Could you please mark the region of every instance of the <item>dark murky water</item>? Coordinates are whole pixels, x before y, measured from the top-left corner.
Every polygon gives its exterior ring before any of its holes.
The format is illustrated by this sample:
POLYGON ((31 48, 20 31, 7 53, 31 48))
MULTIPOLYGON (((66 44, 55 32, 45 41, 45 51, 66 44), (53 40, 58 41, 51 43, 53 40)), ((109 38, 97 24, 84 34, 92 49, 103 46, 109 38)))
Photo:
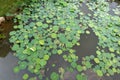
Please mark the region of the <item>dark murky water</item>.
POLYGON ((3 23, 0 25, 0 29, 2 29, 0 32, 0 34, 2 34, 6 37, 4 38, 0 38, 0 57, 4 57, 7 56, 8 52, 9 54, 10 49, 10 45, 8 40, 9 38, 9 33, 13 28, 12 29, 13 25, 13 21, 11 20, 12 21, 7 21, 3 23))
MULTIPOLYGON (((11 54, 13 54, 10 50, 10 45, 8 41, 9 36, 9 32, 12 30, 13 22, 9 21, 8 22, 4 22, 6 23, 1 26, 0 27, 3 27, 4 29, 3 33, 7 36, 6 37, 5 39, 0 39, 0 80, 22 80, 22 78, 21 78, 23 73, 27 71, 22 71, 19 73, 15 74, 13 71, 13 68, 16 64, 17 66, 17 63, 18 59, 11 54)), ((81 39, 80 41, 81 43, 80 47, 75 47, 77 46, 73 47, 77 50, 77 54, 80 58, 81 59, 83 57, 87 55, 95 54, 97 44, 98 40, 94 33, 93 33, 91 29, 87 29, 92 33, 90 34, 83 34, 81 35, 81 39)), ((50 68, 47 71, 47 73, 45 73, 47 77, 52 71, 58 72, 58 68, 61 67, 65 68, 70 65, 68 63, 64 61, 62 57, 57 55, 52 55, 54 56, 51 56, 50 60, 49 60, 46 68, 50 68), (50 66, 51 64, 55 64, 56 66, 54 67, 50 66)), ((115 8, 120 2, 119 0, 114 0, 117 2, 110 2, 110 9, 111 7, 110 13, 113 14, 113 12, 111 10, 115 8)), ((120 75, 118 74, 117 74, 113 77, 104 77, 104 79, 102 80, 120 80, 120 75)), ((86 10, 86 6, 83 6, 83 10, 85 13, 90 12, 86 10)), ((87 74, 89 73, 88 71, 87 74)), ((78 60, 80 61, 82 60, 78 60)), ((96 80, 95 78, 94 80, 96 80)))

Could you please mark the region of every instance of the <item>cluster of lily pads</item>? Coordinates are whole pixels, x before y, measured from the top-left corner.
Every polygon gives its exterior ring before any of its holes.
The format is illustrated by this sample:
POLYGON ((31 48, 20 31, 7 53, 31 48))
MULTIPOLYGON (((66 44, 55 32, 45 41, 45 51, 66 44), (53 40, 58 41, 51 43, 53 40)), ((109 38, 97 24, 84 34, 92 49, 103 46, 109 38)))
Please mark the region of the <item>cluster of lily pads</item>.
MULTIPOLYGON (((90 3, 87 4, 90 10, 93 11, 94 11, 93 14, 93 19, 89 21, 88 22, 89 28, 90 26, 93 30, 96 36, 98 36, 99 41, 98 44, 97 50, 98 48, 97 52, 96 50, 97 55, 93 60, 95 61, 96 65, 93 69, 96 71, 99 76, 103 76, 105 74, 110 75, 114 75, 114 73, 120 73, 120 68, 119 70, 120 66, 119 67, 120 63, 120 56, 119 58, 120 52, 120 43, 119 45, 120 39, 120 17, 115 15, 115 14, 113 15, 109 14, 109 6, 108 2, 106 2, 103 0, 100 1, 98 0, 97 1, 92 3, 95 5, 91 5, 90 3)), ((112 12, 116 13, 115 11, 112 12)))
MULTIPOLYGON (((10 42, 13 43, 12 50, 15 51, 15 56, 19 58, 18 64, 19 65, 14 68, 14 72, 19 72, 20 70, 24 70, 26 69, 32 73, 36 75, 36 77, 32 77, 30 78, 29 74, 25 73, 23 76, 23 80, 35 80, 37 79, 42 80, 42 79, 44 75, 40 72, 45 69, 45 65, 46 67, 47 62, 52 55, 56 54, 61 56, 62 55, 64 60, 70 63, 73 70, 74 69, 75 69, 80 73, 88 69, 92 69, 99 75, 97 76, 102 76, 105 74, 109 75, 113 75, 115 73, 120 73, 119 65, 120 65, 120 56, 116 56, 120 54, 120 17, 108 14, 109 8, 108 3, 103 0, 99 0, 93 1, 93 0, 86 2, 87 7, 88 6, 89 10, 91 10, 92 14, 88 13, 89 14, 84 14, 80 8, 82 6, 83 0, 35 0, 31 0, 30 4, 21 11, 23 12, 16 16, 15 21, 19 24, 14 26, 15 31, 10 32, 10 42), (79 64, 77 63, 79 56, 76 55, 76 51, 73 48, 73 46, 80 46, 79 39, 80 41, 80 35, 84 33, 84 31, 89 27, 91 27, 98 38, 99 40, 98 45, 97 56, 92 56, 94 55, 84 57, 82 63, 79 64), (111 52, 107 52, 103 49, 106 48, 111 52), (102 48, 103 50, 100 49, 102 48)), ((58 80, 60 79, 59 73, 53 72, 48 79, 47 77, 46 80, 58 80)), ((81 74, 76 75, 76 80, 82 79, 87 80, 86 76, 81 74)), ((86 31, 87 34, 90 34, 90 31, 86 31)), ((63 68, 62 71, 61 75, 64 74, 63 68)))

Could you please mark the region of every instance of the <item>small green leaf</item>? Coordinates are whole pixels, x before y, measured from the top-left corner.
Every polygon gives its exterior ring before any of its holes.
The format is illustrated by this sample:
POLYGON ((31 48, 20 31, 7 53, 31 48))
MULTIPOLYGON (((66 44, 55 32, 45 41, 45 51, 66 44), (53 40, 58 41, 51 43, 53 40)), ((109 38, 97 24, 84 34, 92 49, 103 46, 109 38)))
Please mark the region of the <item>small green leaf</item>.
POLYGON ((19 45, 18 44, 14 44, 12 48, 13 51, 14 49, 14 51, 19 49, 19 45))
POLYGON ((77 67, 77 63, 76 62, 72 62, 71 65, 74 69, 75 68, 77 67))
POLYGON ((101 70, 98 70, 96 71, 98 76, 103 76, 103 74, 101 70))
POLYGON ((111 52, 114 52, 114 49, 113 48, 109 48, 110 53, 111 52))
POLYGON ((77 65, 77 70, 80 72, 83 70, 81 65, 77 65))
POLYGON ((36 47, 32 47, 29 49, 33 51, 33 52, 36 51, 36 47))
POLYGON ((71 31, 70 27, 68 27, 67 26, 66 31, 71 31))
POLYGON ((44 40, 40 40, 39 42, 42 46, 43 44, 44 46, 45 42, 44 40))
POLYGON ((23 54, 24 55, 20 55, 19 58, 20 60, 24 60, 28 57, 27 56, 23 54))
POLYGON ((94 60, 97 64, 98 63, 100 62, 98 58, 94 58, 94 60))
POLYGON ((41 59, 39 63, 40 63, 43 68, 45 66, 47 62, 43 59, 41 59))
POLYGON ((18 73, 20 70, 18 66, 17 66, 15 67, 14 67, 13 71, 16 73, 18 73))
POLYGON ((26 80, 30 77, 29 76, 28 74, 24 74, 22 78, 25 80, 26 80))
POLYGON ((58 50, 57 52, 59 55, 62 54, 62 50, 58 50))
POLYGON ((96 53, 99 55, 101 55, 101 52, 97 50, 96 53))
POLYGON ((57 34, 56 33, 52 33, 51 36, 53 38, 57 38, 57 34))
POLYGON ((49 59, 49 55, 44 55, 44 60, 48 60, 49 59))
POLYGON ((38 26, 42 26, 42 22, 37 22, 36 25, 38 26))
POLYGON ((53 26, 53 31, 58 31, 59 29, 59 27, 57 26, 53 26))
POLYGON ((46 22, 48 23, 52 23, 52 20, 47 20, 46 22))
POLYGON ((20 62, 19 64, 19 68, 23 70, 24 69, 27 67, 27 62, 23 61, 25 62, 20 62))
POLYGON ((90 31, 86 30, 86 34, 90 34, 90 31))
POLYGON ((120 45, 120 41, 118 41, 118 45, 120 45))
POLYGON ((77 74, 76 79, 79 80, 87 80, 87 77, 85 75, 77 74))
POLYGON ((59 76, 56 72, 52 72, 51 76, 50 74, 50 79, 53 80, 59 80, 59 76))

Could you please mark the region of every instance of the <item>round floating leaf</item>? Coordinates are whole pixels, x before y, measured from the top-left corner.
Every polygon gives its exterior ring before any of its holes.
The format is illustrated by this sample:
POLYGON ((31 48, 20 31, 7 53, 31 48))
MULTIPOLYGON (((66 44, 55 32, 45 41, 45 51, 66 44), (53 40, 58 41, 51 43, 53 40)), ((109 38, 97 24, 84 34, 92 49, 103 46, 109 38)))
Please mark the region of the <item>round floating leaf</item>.
POLYGON ((19 45, 18 44, 14 44, 12 48, 13 51, 14 49, 14 51, 19 49, 19 45))
POLYGON ((20 55, 19 58, 21 60, 25 60, 27 57, 27 55, 20 55))
POLYGON ((59 76, 56 72, 52 72, 51 76, 50 74, 50 79, 53 80, 59 80, 59 76))
POLYGON ((45 41, 43 40, 41 40, 39 41, 40 45, 44 45, 45 43, 45 41))
POLYGON ((101 70, 98 70, 96 71, 98 76, 103 76, 103 74, 101 70))
POLYGON ((17 33, 14 31, 13 31, 9 33, 11 36, 17 33))
POLYGON ((44 55, 44 60, 48 60, 49 59, 49 55, 44 55))
POLYGON ((53 38, 57 38, 57 34, 56 33, 52 33, 51 36, 53 38))
POLYGON ((72 62, 71 65, 74 69, 75 68, 77 67, 77 63, 76 62, 72 62))
POLYGON ((42 22, 37 22, 36 25, 38 26, 42 26, 43 25, 42 22))
POLYGON ((29 49, 33 51, 33 52, 36 51, 36 47, 32 47, 29 49))
POLYGON ((43 59, 40 60, 40 64, 43 68, 45 66, 47 62, 43 59))
POLYGON ((52 67, 55 67, 56 65, 57 64, 52 64, 52 67))
POLYGON ((22 78, 25 80, 26 80, 30 77, 29 76, 28 74, 24 74, 22 78))
POLYGON ((58 50, 57 52, 59 55, 63 53, 63 51, 62 50, 58 50))
POLYGON ((98 63, 100 62, 98 58, 94 58, 94 60, 97 64, 98 63))
POLYGON ((67 26, 66 31, 71 31, 71 29, 72 28, 68 27, 67 26))
POLYGON ((59 29, 59 27, 57 26, 53 26, 53 31, 58 31, 59 29))
POLYGON ((80 73, 83 69, 81 65, 77 65, 77 69, 80 73))
POLYGON ((14 67, 13 71, 16 73, 18 73, 20 70, 18 66, 17 66, 15 67, 14 67))
POLYGON ((101 52, 97 50, 97 52, 96 50, 97 55, 101 55, 101 52))
POLYGON ((77 74, 76 79, 79 80, 87 80, 87 77, 85 75, 77 74))
POLYGON ((27 62, 23 61, 25 62, 20 62, 19 65, 20 70, 21 69, 25 69, 27 66, 27 62))
POLYGON ((66 45, 66 47, 70 48, 74 45, 70 42, 67 42, 66 45))
POLYGON ((120 45, 120 41, 118 41, 118 45, 120 45))
POLYGON ((52 20, 47 20, 46 22, 48 23, 52 23, 52 20))
POLYGON ((92 66, 92 64, 91 63, 87 61, 85 64, 87 68, 91 68, 92 66))
POLYGON ((86 30, 86 34, 90 34, 90 31, 86 30))
POLYGON ((110 53, 111 52, 114 52, 114 49, 113 48, 109 48, 110 53))

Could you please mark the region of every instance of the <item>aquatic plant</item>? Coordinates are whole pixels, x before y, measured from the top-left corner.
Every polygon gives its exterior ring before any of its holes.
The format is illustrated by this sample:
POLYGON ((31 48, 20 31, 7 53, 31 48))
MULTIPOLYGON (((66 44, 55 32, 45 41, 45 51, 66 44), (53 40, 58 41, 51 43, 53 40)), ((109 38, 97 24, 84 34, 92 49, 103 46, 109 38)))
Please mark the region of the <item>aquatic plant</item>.
MULTIPOLYGON (((51 1, 39 1, 35 0, 37 1, 31 1, 31 3, 27 8, 23 9, 23 13, 21 13, 18 15, 16 17, 15 21, 18 21, 19 25, 15 25, 14 27, 15 31, 10 32, 11 38, 10 37, 10 42, 13 43, 12 50, 17 52, 16 53, 15 56, 19 58, 20 61, 17 63, 19 64, 17 68, 18 68, 21 70, 25 69, 27 68, 31 73, 40 74, 39 71, 44 68, 51 55, 56 54, 60 55, 64 52, 67 51, 71 53, 71 59, 75 59, 75 55, 73 54, 71 49, 74 45, 79 44, 78 42, 80 38, 80 34, 83 33, 83 32, 85 28, 83 27, 82 29, 82 24, 80 27, 80 22, 78 18, 77 20, 78 14, 77 16, 78 11, 77 7, 74 2, 58 1, 55 2, 51 1)), ((15 69, 15 73, 19 71, 15 69)))
MULTIPOLYGON (((15 31, 10 32, 10 42, 13 43, 12 50, 16 52, 14 55, 19 58, 18 65, 14 68, 14 72, 18 72, 21 70, 27 69, 32 73, 36 74, 36 77, 42 80, 42 76, 45 76, 39 72, 42 70, 45 70, 45 67, 50 57, 55 54, 60 55, 62 55, 64 60, 70 63, 73 70, 75 69, 79 72, 81 73, 86 70, 89 69, 93 69, 98 75, 99 76, 103 76, 104 74, 108 75, 112 75, 115 73, 120 73, 119 64, 120 66, 120 60, 118 55, 120 54, 120 26, 120 17, 115 15, 114 16, 109 14, 108 15, 109 7, 108 3, 103 0, 101 1, 98 0, 94 1, 88 1, 86 4, 91 12, 92 14, 88 13, 84 14, 79 7, 82 7, 82 1, 84 4, 84 0, 65 0, 67 1, 61 0, 57 1, 53 0, 44 0, 40 1, 36 0, 31 0, 31 2, 28 6, 23 9, 22 13, 16 16, 14 21, 18 23, 19 24, 14 26, 15 31), (92 55, 84 57, 82 62, 81 63, 77 63, 78 59, 79 61, 79 56, 76 55, 76 51, 73 48, 73 46, 80 46, 79 39, 80 41, 80 35, 86 33, 86 34, 90 34, 90 33, 87 29, 88 27, 92 28, 92 29, 98 38, 99 40, 97 49, 96 54, 96 56, 92 55), (107 52, 103 49, 108 48, 109 52, 107 52)), ((50 74, 50 80, 59 80, 60 75, 59 77, 58 73, 54 72, 50 74)), ((80 74, 76 76, 77 80, 84 77, 80 74)), ((25 79, 29 77, 27 74, 23 74, 23 79, 25 79)), ((56 65, 50 64, 54 67, 56 65)), ((34 80, 36 78, 29 78, 34 80)), ((49 80, 49 78, 45 78, 47 79, 49 80)))
POLYGON ((50 79, 53 80, 59 80, 59 76, 56 72, 52 72, 51 76, 50 74, 50 79))

